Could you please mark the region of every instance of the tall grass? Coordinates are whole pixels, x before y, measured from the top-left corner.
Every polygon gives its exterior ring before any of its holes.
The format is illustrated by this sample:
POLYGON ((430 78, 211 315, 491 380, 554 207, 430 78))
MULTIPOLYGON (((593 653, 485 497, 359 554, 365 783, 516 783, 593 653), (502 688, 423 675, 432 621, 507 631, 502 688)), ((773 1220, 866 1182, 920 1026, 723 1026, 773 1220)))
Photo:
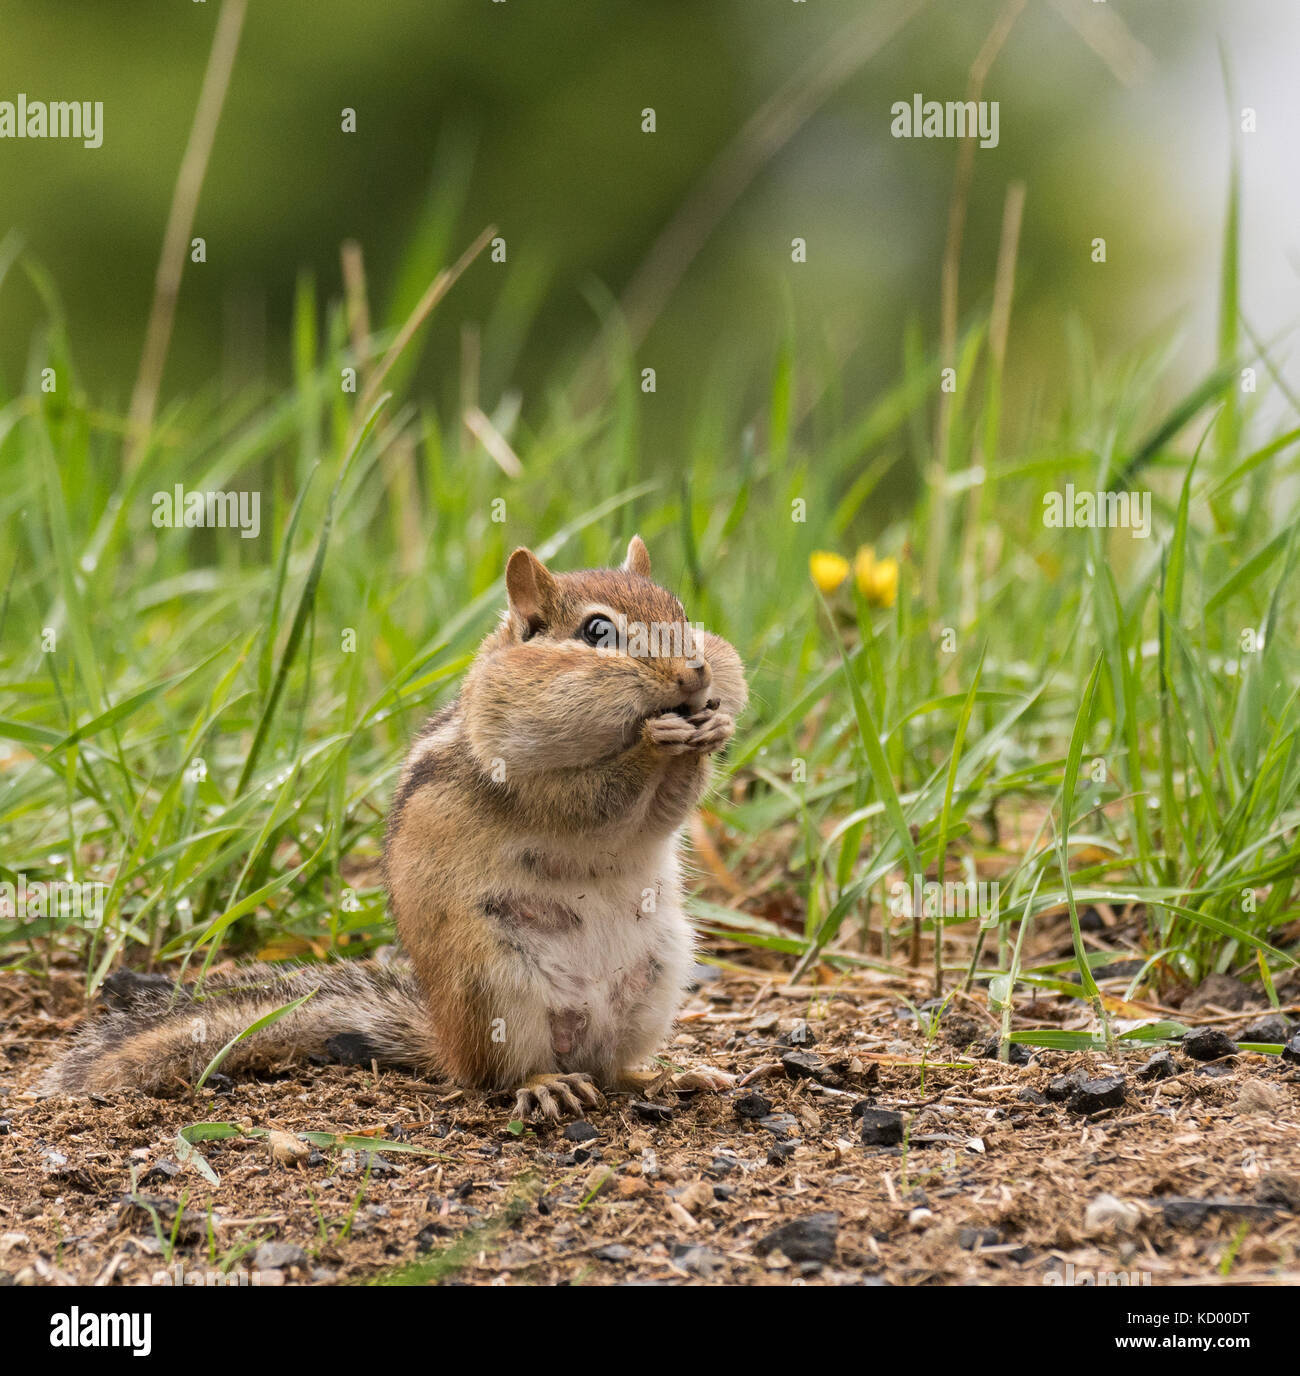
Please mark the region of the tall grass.
MULTIPOLYGON (((1239 393, 1236 328, 1222 328, 1217 368, 1164 410, 1153 400, 1178 384, 1153 354, 1097 369, 1082 346, 1026 439, 1002 451, 1005 322, 972 315, 955 344, 956 384, 936 438, 941 354, 913 336, 896 383, 856 407, 845 403, 818 349, 792 335, 779 354, 761 413, 701 415, 701 444, 677 465, 649 463, 639 441, 637 368, 625 359, 598 411, 570 406, 571 376, 557 376, 546 417, 528 424, 504 406, 489 421, 519 463, 501 465, 456 416, 380 386, 413 331, 396 320, 369 337, 304 279, 297 290, 292 386, 279 395, 185 397, 161 414, 132 466, 124 463, 125 423, 79 389, 55 290, 28 257, 0 250, 0 263, 33 276, 50 307, 39 367, 1 409, 0 879, 102 881, 108 888, 103 925, 0 912, 0 954, 8 968, 47 969, 55 954, 77 956, 90 993, 117 963, 207 966, 223 952, 325 960, 361 953, 392 935, 372 866, 386 802, 407 740, 424 715, 446 701, 501 601, 504 558, 522 542, 567 568, 609 562, 637 529, 693 616, 730 637, 750 668, 754 704, 726 760, 708 821, 732 878, 726 902, 697 900, 700 926, 786 955, 799 978, 819 964, 918 960, 922 934, 933 940, 935 985, 986 977, 1004 1006, 1018 983, 1070 989, 1070 963, 1023 965, 1026 926, 1048 911, 1069 913, 1083 990, 1106 1017, 1079 925, 1081 906, 1107 903, 1144 923, 1142 985, 1157 991, 1219 969, 1263 981, 1294 962, 1277 935, 1295 915, 1300 842, 1300 657, 1296 633, 1300 430, 1261 426, 1257 397, 1239 393), (882 609, 846 583, 823 598, 808 575, 815 550, 852 552, 872 528, 873 497, 907 470, 930 476, 914 508, 873 542, 902 561, 897 599, 882 609), (897 884, 927 877, 998 878, 1002 899, 959 960, 945 943, 959 921, 896 911, 897 884), (151 525, 152 496, 174 488, 260 492, 261 536, 151 525), (1043 497, 1075 487, 1152 494, 1152 532, 1045 525, 1043 497), (360 396, 340 386, 346 368, 360 370, 360 396)), ((1225 254, 1224 308, 1236 312, 1236 258, 1225 254)))

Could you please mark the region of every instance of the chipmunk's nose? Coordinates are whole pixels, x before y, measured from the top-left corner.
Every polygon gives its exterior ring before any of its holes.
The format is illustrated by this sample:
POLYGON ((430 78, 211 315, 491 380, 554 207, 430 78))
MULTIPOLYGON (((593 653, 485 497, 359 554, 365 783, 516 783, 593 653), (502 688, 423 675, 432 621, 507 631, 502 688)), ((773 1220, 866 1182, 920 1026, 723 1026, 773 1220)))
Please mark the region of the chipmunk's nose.
POLYGON ((712 680, 711 670, 707 664, 702 662, 696 665, 683 667, 676 675, 677 688, 683 693, 685 705, 693 712, 703 709, 707 702, 712 680))

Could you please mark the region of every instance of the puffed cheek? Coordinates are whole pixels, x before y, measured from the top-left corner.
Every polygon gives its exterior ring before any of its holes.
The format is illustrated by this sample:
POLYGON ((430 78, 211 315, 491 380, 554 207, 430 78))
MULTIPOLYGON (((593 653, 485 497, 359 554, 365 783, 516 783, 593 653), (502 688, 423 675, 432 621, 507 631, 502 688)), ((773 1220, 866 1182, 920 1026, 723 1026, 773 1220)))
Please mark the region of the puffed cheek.
POLYGON ((747 702, 748 694, 742 664, 734 648, 722 638, 712 633, 706 633, 703 639, 703 655, 709 664, 714 684, 723 709, 733 716, 738 716, 747 702))

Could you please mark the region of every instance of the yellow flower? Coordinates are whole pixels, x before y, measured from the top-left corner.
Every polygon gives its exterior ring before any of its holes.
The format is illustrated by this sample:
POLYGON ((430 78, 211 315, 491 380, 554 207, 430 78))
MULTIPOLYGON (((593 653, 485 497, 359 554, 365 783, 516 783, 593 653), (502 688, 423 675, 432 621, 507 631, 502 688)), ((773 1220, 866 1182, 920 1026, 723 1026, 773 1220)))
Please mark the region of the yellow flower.
POLYGON ((809 561, 811 577, 818 588, 823 594, 829 594, 835 591, 849 574, 849 562, 837 553, 819 551, 812 554, 809 561))
POLYGON ((890 608, 896 601, 899 577, 899 563, 893 556, 878 560, 870 547, 863 546, 859 549, 854 561, 853 569, 858 588, 867 603, 890 608))

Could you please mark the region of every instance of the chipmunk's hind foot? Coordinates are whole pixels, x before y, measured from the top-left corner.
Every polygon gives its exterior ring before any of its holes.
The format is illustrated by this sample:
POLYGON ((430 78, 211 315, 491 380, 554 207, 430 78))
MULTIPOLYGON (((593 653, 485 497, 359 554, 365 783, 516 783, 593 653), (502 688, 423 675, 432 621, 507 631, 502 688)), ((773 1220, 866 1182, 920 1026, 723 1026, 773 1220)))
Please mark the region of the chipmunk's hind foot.
POLYGON ((584 1118, 584 1107, 599 1107, 603 1100, 591 1077, 582 1073, 544 1074, 534 1077, 518 1090, 512 1117, 522 1122, 539 1115, 557 1122, 565 1114, 578 1118, 584 1118))

